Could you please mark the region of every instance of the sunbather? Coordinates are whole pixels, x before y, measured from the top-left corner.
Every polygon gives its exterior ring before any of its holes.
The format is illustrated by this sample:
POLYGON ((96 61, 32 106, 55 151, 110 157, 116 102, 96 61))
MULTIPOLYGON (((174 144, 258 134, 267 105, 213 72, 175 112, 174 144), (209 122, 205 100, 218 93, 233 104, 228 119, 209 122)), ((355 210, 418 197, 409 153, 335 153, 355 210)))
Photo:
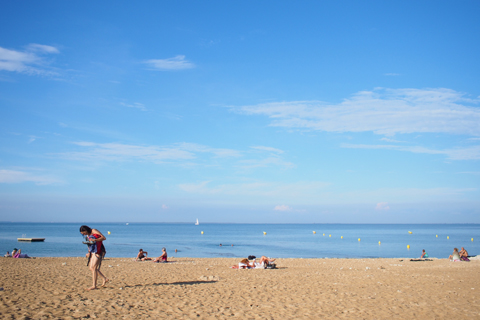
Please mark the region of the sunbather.
POLYGON ((263 268, 270 263, 275 261, 275 259, 271 259, 265 256, 262 256, 258 262, 254 258, 254 263, 256 268, 263 268))
POLYGON ((144 251, 142 250, 144 249, 139 249, 139 253, 138 253, 136 258, 135 261, 144 261, 151 260, 153 259, 148 257, 148 252, 144 251))
POLYGON ((453 261, 461 261, 460 254, 459 256, 458 248, 454 248, 454 250, 452 254, 452 255, 449 256, 449 259, 453 261))
POLYGON ((23 254, 21 253, 21 249, 18 249, 17 251, 16 247, 12 252, 12 255, 10 255, 14 258, 30 258, 27 254, 23 254))
POLYGON ((424 251, 426 250, 424 248, 422 254, 420 258, 423 259, 424 258, 428 258, 428 254, 424 251))
POLYGON ((154 259, 153 262, 165 262, 166 264, 167 260, 167 254, 166 249, 164 246, 162 249, 162 255, 154 259))
POLYGON ((461 258, 464 257, 468 257, 468 253, 464 248, 463 246, 459 252, 459 254, 461 258))

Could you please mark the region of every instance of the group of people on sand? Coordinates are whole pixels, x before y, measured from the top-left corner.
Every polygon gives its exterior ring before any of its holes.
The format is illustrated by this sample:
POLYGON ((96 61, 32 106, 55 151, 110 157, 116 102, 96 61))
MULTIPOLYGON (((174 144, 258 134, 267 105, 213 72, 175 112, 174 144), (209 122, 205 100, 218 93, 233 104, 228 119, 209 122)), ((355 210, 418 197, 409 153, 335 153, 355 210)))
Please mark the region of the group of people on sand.
POLYGON ((7 251, 7 252, 4 256, 4 257, 21 258, 30 258, 27 254, 23 254, 21 253, 21 249, 14 248, 11 254, 7 251))
MULTIPOLYGON (((467 250, 462 247, 460 251, 458 251, 458 248, 454 248, 453 254, 449 256, 449 260, 454 261, 470 261, 468 258, 468 254, 467 250)), ((425 259, 429 257, 425 250, 426 249, 423 249, 422 254, 420 258, 423 259, 425 259)))
POLYGON ((238 265, 235 265, 230 268, 237 269, 265 269, 267 266, 275 261, 275 259, 272 259, 265 256, 263 256, 259 259, 258 263, 255 257, 254 259, 253 257, 252 261, 246 258, 241 260, 238 265))
POLYGON ((139 254, 138 252, 136 259, 135 257, 135 261, 149 261, 153 260, 153 262, 157 263, 161 262, 166 263, 167 261, 167 254, 166 249, 164 246, 162 249, 162 255, 154 259, 148 257, 148 252, 144 251, 143 249, 139 249, 139 254))
POLYGON ((454 248, 453 254, 449 256, 449 259, 452 261, 470 261, 468 258, 468 254, 467 250, 462 247, 460 251, 458 251, 458 248, 454 248))

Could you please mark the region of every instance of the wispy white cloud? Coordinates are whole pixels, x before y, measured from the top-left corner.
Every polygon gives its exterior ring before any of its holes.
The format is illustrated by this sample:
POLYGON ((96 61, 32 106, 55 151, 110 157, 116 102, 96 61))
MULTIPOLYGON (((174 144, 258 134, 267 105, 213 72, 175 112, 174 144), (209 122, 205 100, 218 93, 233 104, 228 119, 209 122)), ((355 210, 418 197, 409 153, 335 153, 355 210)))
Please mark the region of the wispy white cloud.
POLYGON ((29 139, 28 143, 32 143, 33 142, 37 140, 35 139, 39 138, 33 135, 31 135, 30 137, 29 135, 29 139))
POLYGON ((377 145, 355 144, 343 144, 340 146, 344 148, 361 149, 385 149, 403 151, 415 153, 431 154, 435 154, 446 155, 449 159, 454 160, 480 160, 480 146, 475 146, 459 148, 439 150, 433 149, 417 146, 409 146, 387 145, 377 145))
POLYGON ((375 210, 382 211, 386 211, 390 209, 390 208, 387 202, 379 202, 378 204, 377 202, 377 206, 376 204, 375 210))
POLYGON ((277 211, 290 211, 293 209, 290 206, 286 205, 278 205, 274 207, 274 210, 277 211))
POLYGON ((384 137, 379 140, 389 142, 396 143, 402 143, 406 141, 401 141, 389 138, 384 137))
POLYGON ((66 159, 81 161, 88 161, 92 160, 99 161, 146 161, 158 163, 183 160, 184 161, 196 159, 201 154, 209 154, 217 158, 241 157, 241 152, 230 149, 214 148, 202 145, 190 143, 180 143, 167 146, 154 146, 132 145, 117 143, 98 143, 85 141, 73 142, 73 144, 88 149, 84 151, 65 152, 56 155, 66 159))
POLYGON ((91 160, 110 161, 122 161, 139 160, 157 162, 161 162, 171 160, 180 160, 193 159, 195 155, 191 152, 180 148, 171 147, 145 146, 130 145, 117 143, 97 143, 82 141, 84 142, 75 142, 74 144, 88 149, 87 151, 69 152, 59 154, 61 157, 73 160, 87 161, 91 160))
POLYGON ((278 154, 283 154, 284 152, 285 151, 276 148, 263 146, 253 146, 250 148, 254 149, 264 151, 270 152, 278 154))
POLYGON ((2 169, 4 170, 0 170, 0 183, 15 183, 32 182, 38 185, 43 185, 58 184, 63 182, 56 178, 49 176, 44 176, 35 174, 30 172, 15 170, 8 170, 2 169))
POLYGON ((20 51, 8 49, 0 47, 0 70, 29 74, 46 75, 54 75, 55 73, 46 69, 47 63, 42 55, 47 54, 54 54, 59 53, 57 48, 51 46, 36 44, 29 44, 25 51, 20 51))
POLYGON ((51 53, 58 54, 59 52, 59 50, 55 47, 46 45, 36 44, 30 44, 27 46, 27 50, 34 52, 51 53))
POLYGON ((162 204, 162 208, 161 206, 162 210, 166 210, 170 207, 166 206, 168 205, 162 204))
POLYGON ((122 105, 126 107, 139 109, 139 110, 143 111, 147 111, 147 108, 141 103, 136 102, 132 104, 122 103, 124 102, 120 103, 122 105))
POLYGON ((256 159, 250 159, 240 160, 237 166, 240 168, 245 169, 262 168, 269 167, 273 165, 278 166, 285 168, 293 168, 296 166, 291 162, 285 161, 282 159, 278 157, 266 157, 268 158, 256 159))
POLYGON ((414 133, 438 133, 461 134, 480 136, 480 108, 471 106, 479 103, 480 99, 468 99, 464 93, 442 88, 434 89, 392 89, 376 88, 375 90, 359 92, 351 97, 337 104, 331 104, 319 101, 299 101, 268 103, 235 107, 230 107, 237 112, 250 115, 264 115, 272 119, 271 126, 308 130, 316 130, 330 132, 370 132, 390 136, 397 134, 414 133))
POLYGON ((400 76, 400 74, 396 73, 386 73, 383 75, 388 76, 400 76))
POLYGON ((207 195, 220 195, 243 196, 253 196, 265 198, 294 198, 298 199, 307 197, 311 197, 316 195, 327 187, 329 183, 316 181, 312 182, 281 183, 277 182, 265 182, 259 181, 247 183, 233 183, 229 184, 213 185, 212 181, 204 181, 199 183, 189 183, 179 184, 179 188, 184 191, 194 194, 207 195))
POLYGON ((172 58, 162 59, 154 59, 146 60, 144 63, 148 64, 151 67, 157 70, 175 70, 190 69, 195 67, 195 65, 191 62, 187 60, 186 60, 184 55, 178 55, 172 58))

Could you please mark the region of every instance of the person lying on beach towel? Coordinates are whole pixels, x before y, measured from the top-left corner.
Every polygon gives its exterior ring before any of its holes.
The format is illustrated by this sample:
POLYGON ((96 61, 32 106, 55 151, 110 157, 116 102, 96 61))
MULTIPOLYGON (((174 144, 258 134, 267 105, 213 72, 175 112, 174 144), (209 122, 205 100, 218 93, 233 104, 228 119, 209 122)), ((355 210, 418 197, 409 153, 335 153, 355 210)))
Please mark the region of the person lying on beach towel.
POLYGON ((139 253, 138 253, 136 258, 135 261, 144 261, 151 260, 153 259, 148 257, 148 252, 144 251, 142 250, 144 249, 139 249, 139 253))
POLYGON ((258 262, 254 259, 255 268, 265 268, 269 265, 273 263, 275 260, 276 259, 272 259, 265 256, 262 256, 258 262))
POLYGON ((12 257, 12 256, 9 252, 8 250, 7 253, 3 256, 6 257, 12 257))
POLYGON ((162 262, 166 263, 167 261, 167 254, 166 249, 164 246, 162 249, 162 255, 154 259, 153 262, 158 263, 158 262, 162 262))
POLYGON ((251 269, 255 268, 255 264, 253 261, 251 264, 249 260, 245 258, 246 259, 242 259, 238 264, 231 267, 231 268, 236 269, 251 269))

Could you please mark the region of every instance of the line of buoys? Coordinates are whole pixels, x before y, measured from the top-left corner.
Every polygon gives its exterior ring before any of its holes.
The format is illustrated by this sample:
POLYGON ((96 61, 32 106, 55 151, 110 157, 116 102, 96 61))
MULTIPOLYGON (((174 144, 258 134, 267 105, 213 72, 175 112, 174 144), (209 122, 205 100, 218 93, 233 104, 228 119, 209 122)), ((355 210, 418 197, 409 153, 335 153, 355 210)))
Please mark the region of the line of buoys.
POLYGON ((407 245, 407 249, 410 249, 410 245, 407 245))
POLYGON ((110 233, 112 232, 108 231, 108 235, 112 234, 110 233))
MULTIPOLYGON (((341 236, 341 239, 343 239, 343 236, 341 236)), ((473 240, 472 239, 472 241, 473 241, 473 240)))
POLYGON ((263 232, 264 235, 267 235, 267 232, 263 232))
POLYGON ((325 233, 323 233, 323 236, 325 236, 325 233))
POLYGON ((410 234, 412 234, 412 232, 410 231, 407 232, 410 234))
POLYGON ((449 236, 447 236, 447 239, 449 239, 449 236))
POLYGON ((313 231, 313 234, 316 234, 316 231, 313 231))
POLYGON ((471 239, 472 243, 474 240, 472 237, 471 239))
POLYGON ((381 245, 381 242, 379 240, 378 244, 381 245))
POLYGON ((331 237, 331 234, 328 236, 331 237))
POLYGON ((201 231, 202 236, 204 233, 204 231, 201 231))
POLYGON ((361 240, 361 238, 358 238, 359 243, 361 240))
POLYGON ((436 238, 438 238, 438 235, 436 235, 436 238))

